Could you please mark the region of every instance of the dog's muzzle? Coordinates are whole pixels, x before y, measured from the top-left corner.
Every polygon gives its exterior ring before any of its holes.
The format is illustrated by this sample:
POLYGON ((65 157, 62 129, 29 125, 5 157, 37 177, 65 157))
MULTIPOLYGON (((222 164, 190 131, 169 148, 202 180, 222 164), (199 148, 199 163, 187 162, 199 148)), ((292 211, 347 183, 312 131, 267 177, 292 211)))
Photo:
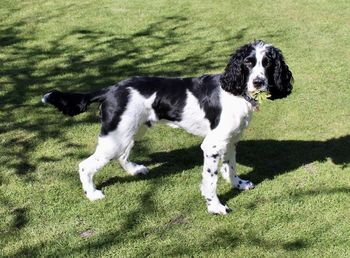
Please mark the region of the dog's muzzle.
POLYGON ((261 78, 257 78, 253 80, 253 84, 255 88, 259 89, 265 85, 265 80, 261 78))

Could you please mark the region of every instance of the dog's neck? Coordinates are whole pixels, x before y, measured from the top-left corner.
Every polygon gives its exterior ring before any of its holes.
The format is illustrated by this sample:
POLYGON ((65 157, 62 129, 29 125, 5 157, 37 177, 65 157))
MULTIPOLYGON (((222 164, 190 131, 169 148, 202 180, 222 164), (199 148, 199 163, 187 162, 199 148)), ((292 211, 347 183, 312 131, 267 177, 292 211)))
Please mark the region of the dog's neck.
POLYGON ((255 111, 258 111, 259 109, 259 105, 258 101, 257 101, 252 97, 246 94, 244 94, 243 97, 246 101, 250 103, 255 111))

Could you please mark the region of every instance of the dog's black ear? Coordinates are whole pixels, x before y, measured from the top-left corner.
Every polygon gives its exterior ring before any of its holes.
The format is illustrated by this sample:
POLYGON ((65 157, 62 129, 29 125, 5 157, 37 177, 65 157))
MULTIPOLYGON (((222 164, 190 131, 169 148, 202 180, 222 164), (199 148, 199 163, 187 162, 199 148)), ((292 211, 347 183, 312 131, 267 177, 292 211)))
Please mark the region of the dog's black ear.
POLYGON ((235 95, 242 95, 245 90, 249 73, 249 69, 244 65, 244 59, 250 54, 253 49, 252 44, 248 44, 243 46, 236 50, 236 51, 231 57, 227 66, 226 66, 225 70, 220 79, 221 85, 224 90, 231 93, 235 95))
POLYGON ((285 62, 281 51, 277 48, 271 46, 268 51, 267 55, 270 60, 271 64, 267 69, 267 74, 269 86, 269 90, 271 95, 270 99, 276 99, 283 98, 287 96, 291 93, 293 86, 292 87, 293 79, 292 72, 290 71, 288 66, 285 62))

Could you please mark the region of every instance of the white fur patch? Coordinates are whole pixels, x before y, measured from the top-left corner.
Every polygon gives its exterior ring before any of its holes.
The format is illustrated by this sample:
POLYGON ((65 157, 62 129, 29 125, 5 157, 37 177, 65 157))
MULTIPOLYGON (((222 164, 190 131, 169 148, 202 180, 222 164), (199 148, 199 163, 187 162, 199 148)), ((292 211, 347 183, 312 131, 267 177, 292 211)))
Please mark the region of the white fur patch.
POLYGON ((182 116, 182 120, 178 122, 174 122, 173 124, 177 125, 177 126, 182 128, 188 132, 195 135, 205 137, 209 131, 210 129, 210 124, 209 120, 205 118, 205 114, 203 110, 201 109, 197 98, 188 90, 187 90, 186 94, 187 92, 186 104, 183 111, 182 116))
MULTIPOLYGON (((250 75, 248 79, 248 85, 247 83, 248 91, 249 92, 253 92, 257 90, 253 83, 254 80, 259 78, 265 80, 267 87, 267 80, 265 72, 265 68, 263 66, 262 62, 265 55, 267 51, 267 47, 271 45, 269 45, 262 43, 259 44, 255 46, 255 53, 256 63, 252 70, 250 75)), ((267 90, 265 89, 260 89, 263 90, 267 90)))

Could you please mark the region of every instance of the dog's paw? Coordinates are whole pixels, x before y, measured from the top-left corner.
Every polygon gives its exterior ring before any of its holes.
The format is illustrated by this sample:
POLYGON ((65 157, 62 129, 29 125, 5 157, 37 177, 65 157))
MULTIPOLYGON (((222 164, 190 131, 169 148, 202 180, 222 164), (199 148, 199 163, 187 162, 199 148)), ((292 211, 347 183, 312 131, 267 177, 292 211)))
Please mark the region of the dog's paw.
POLYGON ((95 190, 91 192, 87 192, 85 193, 87 198, 91 201, 100 200, 98 199, 102 199, 106 196, 102 193, 103 192, 99 190, 95 190))
POLYGON ((207 207, 208 208, 208 212, 211 214, 224 215, 228 214, 231 210, 227 205, 223 205, 220 203, 209 203, 207 207))
POLYGON ((255 186, 251 181, 247 180, 243 180, 237 177, 239 179, 235 180, 234 184, 234 188, 238 188, 237 189, 245 191, 245 190, 249 190, 255 188, 255 186))
POLYGON ((149 172, 148 168, 142 165, 140 165, 134 164, 132 168, 127 170, 127 172, 131 175, 137 175, 141 174, 145 175, 149 172))

